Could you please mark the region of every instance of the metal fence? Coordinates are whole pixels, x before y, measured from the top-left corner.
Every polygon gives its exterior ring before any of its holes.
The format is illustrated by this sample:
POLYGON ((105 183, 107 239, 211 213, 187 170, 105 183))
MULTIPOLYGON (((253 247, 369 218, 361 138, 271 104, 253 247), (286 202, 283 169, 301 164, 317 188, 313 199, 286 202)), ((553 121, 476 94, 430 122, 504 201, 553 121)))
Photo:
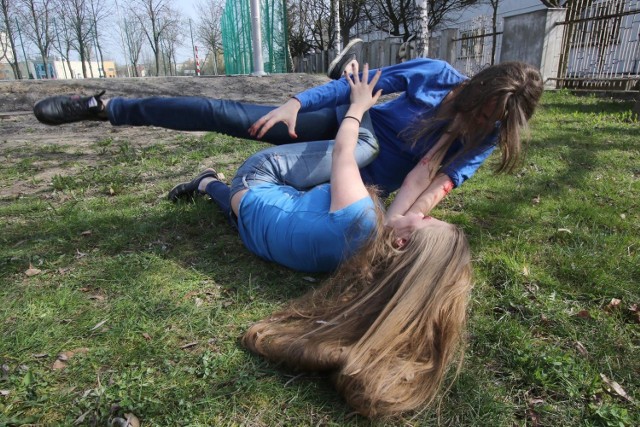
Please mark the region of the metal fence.
POLYGON ((558 79, 558 86, 578 89, 585 88, 596 88, 630 90, 640 79, 640 0, 578 0, 567 12, 566 20, 560 24, 564 26, 564 34, 558 79))
MULTIPOLYGON (((249 0, 227 0, 225 6, 221 22, 222 37, 224 52, 225 68, 226 74, 249 74, 254 70, 251 37, 251 20, 249 0)), ((262 0, 260 4, 261 12, 262 50, 264 61, 264 71, 268 73, 284 73, 289 71, 290 65, 288 51, 288 43, 286 21, 286 10, 282 0, 262 0)))
POLYGON ((498 18, 496 22, 496 32, 494 33, 493 28, 492 17, 483 15, 462 24, 457 30, 457 35, 453 40, 455 43, 454 60, 452 64, 455 68, 467 75, 472 75, 485 68, 495 63, 499 62, 502 38, 503 18, 498 18))

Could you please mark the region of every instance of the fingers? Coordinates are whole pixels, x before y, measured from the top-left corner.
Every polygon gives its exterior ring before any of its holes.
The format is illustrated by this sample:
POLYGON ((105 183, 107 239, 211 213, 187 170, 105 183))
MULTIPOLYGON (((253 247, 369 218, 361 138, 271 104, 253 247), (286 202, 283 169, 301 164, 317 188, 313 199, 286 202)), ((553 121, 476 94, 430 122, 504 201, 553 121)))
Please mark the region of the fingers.
POLYGON ((260 131, 257 136, 257 139, 261 139, 271 128, 275 123, 274 124, 274 119, 268 118, 261 127, 260 131))
POLYGON ((295 139, 296 138, 298 137, 295 131, 295 129, 296 121, 294 120, 288 124, 288 132, 290 137, 295 139))
POLYGON ((375 86, 377 83, 381 75, 382 70, 380 69, 378 69, 374 75, 369 82, 369 83, 371 86, 375 86))
POLYGON ((273 122, 270 118, 268 114, 259 119, 255 122, 253 124, 248 130, 249 135, 258 139, 262 138, 267 131, 273 126, 273 122))
POLYGON ((373 98, 374 103, 377 102, 377 101, 382 94, 382 89, 380 89, 373 95, 372 99, 373 98))
MULTIPOLYGON (((355 83, 360 83, 359 69, 359 65, 357 61, 356 62, 355 60, 351 62, 352 68, 352 77, 355 83)), ((364 73, 366 73, 366 68, 367 70, 368 65, 365 65, 365 69, 364 73)))
POLYGON ((349 75, 347 69, 345 68, 344 72, 344 76, 347 81, 349 85, 351 90, 353 90, 355 85, 352 79, 352 75, 349 75))
POLYGON ((351 87, 358 84, 363 83, 369 86, 375 86, 379 80, 382 70, 378 69, 369 81, 369 67, 368 63, 364 63, 362 74, 362 79, 358 70, 358 64, 355 60, 351 64, 352 72, 350 75, 347 70, 348 66, 344 71, 345 77, 351 87))

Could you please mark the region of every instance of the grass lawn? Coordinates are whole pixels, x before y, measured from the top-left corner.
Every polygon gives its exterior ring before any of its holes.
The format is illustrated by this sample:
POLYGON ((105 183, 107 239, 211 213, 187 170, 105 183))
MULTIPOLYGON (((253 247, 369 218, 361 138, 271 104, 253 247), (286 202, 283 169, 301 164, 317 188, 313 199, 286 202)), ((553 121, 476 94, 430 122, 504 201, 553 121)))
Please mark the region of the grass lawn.
MULTIPOLYGON (((138 147, 126 140, 103 139, 92 148, 98 163, 38 184, 47 190, 37 195, 0 200, 0 425, 106 425, 110 418, 132 412, 147 426, 271 425, 369 425, 369 420, 353 415, 325 378, 314 374, 300 376, 256 358, 238 345, 238 338, 249 325, 317 284, 322 276, 309 277, 263 261, 250 254, 209 200, 173 205, 163 198, 174 184, 191 177, 203 167, 214 166, 231 178, 240 161, 262 146, 211 133, 203 138, 177 138, 171 147, 161 144, 138 147)), ((513 175, 494 175, 488 165, 441 204, 433 215, 461 225, 468 235, 473 248, 476 283, 472 297, 465 364, 449 391, 431 409, 397 424, 471 426, 640 426, 640 129, 630 118, 631 103, 548 92, 532 124, 532 135, 524 165, 513 175)), ((30 146, 31 153, 4 152, 24 160, 0 164, 0 185, 30 178, 34 160, 59 149, 73 154, 74 147, 30 146)))

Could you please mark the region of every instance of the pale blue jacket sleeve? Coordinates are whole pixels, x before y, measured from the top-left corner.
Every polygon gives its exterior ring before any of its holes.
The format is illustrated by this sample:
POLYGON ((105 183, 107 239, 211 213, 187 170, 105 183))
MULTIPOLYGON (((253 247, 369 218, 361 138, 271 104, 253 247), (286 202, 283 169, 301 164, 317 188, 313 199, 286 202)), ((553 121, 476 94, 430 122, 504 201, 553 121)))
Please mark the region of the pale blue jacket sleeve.
MULTIPOLYGON (((382 89, 383 94, 388 94, 405 92, 408 99, 416 103, 431 106, 436 106, 447 92, 454 86, 465 80, 465 77, 444 61, 424 58, 413 60, 383 68, 381 76, 374 90, 382 89)), ((301 102, 301 112, 312 111, 323 108, 349 104, 350 89, 345 77, 307 90, 294 96, 301 102)), ((374 69, 369 72, 370 78, 378 71, 374 69)))

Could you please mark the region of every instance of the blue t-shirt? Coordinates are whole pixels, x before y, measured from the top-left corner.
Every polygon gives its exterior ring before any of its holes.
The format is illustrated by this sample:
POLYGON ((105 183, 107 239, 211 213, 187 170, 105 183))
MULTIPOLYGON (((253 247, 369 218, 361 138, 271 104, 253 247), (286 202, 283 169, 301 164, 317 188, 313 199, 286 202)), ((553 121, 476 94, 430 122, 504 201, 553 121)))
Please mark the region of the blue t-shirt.
MULTIPOLYGON (((419 117, 426 118, 433 117, 442 101, 451 90, 468 79, 444 61, 429 59, 416 59, 402 63, 385 67, 374 90, 382 89, 384 94, 401 93, 397 98, 374 106, 369 110, 374 130, 380 144, 380 153, 372 163, 361 169, 365 182, 378 185, 387 193, 398 189, 406 176, 437 141, 439 134, 434 134, 429 138, 419 142, 413 146, 400 137, 400 133, 419 117)), ((455 141, 444 158, 442 172, 449 176, 456 187, 473 175, 495 148, 498 134, 498 126, 495 131, 478 146, 464 153, 451 162, 452 158, 462 150, 463 146, 460 141, 455 141)), ((308 90, 296 95, 301 104, 301 112, 349 104, 350 90, 347 80, 343 78, 308 90)), ((376 70, 370 70, 371 79, 376 70)))
POLYGON ((239 209, 238 227, 240 236, 244 244, 250 251, 263 258, 286 266, 295 270, 310 272, 327 272, 335 270, 341 262, 360 248, 374 229, 376 222, 374 203, 370 197, 366 197, 338 211, 329 212, 331 200, 330 191, 330 184, 319 185, 307 191, 300 191, 290 186, 274 184, 265 184, 250 188, 243 197, 239 209))

